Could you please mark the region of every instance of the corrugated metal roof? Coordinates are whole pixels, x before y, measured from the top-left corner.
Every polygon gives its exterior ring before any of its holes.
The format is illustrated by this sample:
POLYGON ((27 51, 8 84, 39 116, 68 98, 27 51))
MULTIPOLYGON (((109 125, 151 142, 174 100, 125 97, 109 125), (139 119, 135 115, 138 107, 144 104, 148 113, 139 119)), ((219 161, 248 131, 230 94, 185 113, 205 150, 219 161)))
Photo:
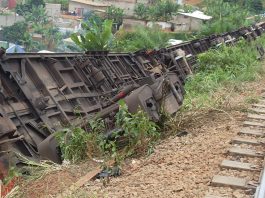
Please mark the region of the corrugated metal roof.
POLYGON ((179 14, 191 17, 196 18, 203 20, 208 20, 212 19, 212 16, 205 15, 203 12, 199 11, 195 11, 192 13, 185 13, 179 12, 179 14))
POLYGON ((109 4, 101 2, 97 2, 89 0, 72 0, 69 2, 76 2, 89 5, 101 7, 105 7, 110 6, 109 4))

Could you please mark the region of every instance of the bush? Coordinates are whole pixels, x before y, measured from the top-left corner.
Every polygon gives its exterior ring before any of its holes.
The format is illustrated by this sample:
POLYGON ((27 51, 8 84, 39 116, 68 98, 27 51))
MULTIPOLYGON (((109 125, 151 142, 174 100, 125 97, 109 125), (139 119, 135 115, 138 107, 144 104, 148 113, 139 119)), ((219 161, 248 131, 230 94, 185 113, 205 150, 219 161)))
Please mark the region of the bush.
POLYGON ((126 155, 130 155, 138 153, 138 154, 149 153, 152 151, 153 147, 153 143, 159 138, 160 134, 157 129, 158 129, 158 127, 154 122, 150 121, 150 120, 144 111, 140 110, 137 113, 133 114, 129 112, 127 107, 125 103, 122 100, 120 103, 120 107, 119 111, 116 115, 116 126, 122 129, 124 132, 123 136, 128 140, 128 144, 126 147, 126 155))
MULTIPOLYGON (((186 94, 184 102, 184 106, 186 109, 199 108, 207 106, 214 106, 219 105, 219 99, 214 97, 218 90, 229 88, 238 87, 244 82, 248 81, 252 81, 256 79, 264 72, 262 66, 257 60, 256 43, 251 43, 241 40, 236 46, 232 47, 227 46, 223 46, 219 49, 213 49, 201 54, 198 56, 199 68, 197 72, 192 76, 188 80, 185 86, 186 94)), ((265 44, 265 38, 260 38, 255 42, 265 44)))
POLYGON ((170 35, 161 31, 159 28, 149 28, 140 26, 136 28, 134 32, 126 32, 123 30, 121 30, 115 34, 115 45, 113 49, 113 51, 120 52, 132 52, 143 49, 158 49, 166 46, 167 42, 170 37, 170 35))
POLYGON ((128 109, 124 102, 120 102, 120 111, 116 115, 116 128, 122 130, 112 131, 111 137, 106 135, 106 127, 102 119, 92 120, 89 121, 86 131, 84 129, 77 127, 71 127, 64 131, 58 132, 56 136, 60 146, 63 158, 74 163, 85 159, 88 157, 91 159, 95 157, 114 158, 117 162, 124 157, 137 153, 150 153, 152 150, 154 142, 159 136, 158 127, 154 122, 150 121, 147 115, 142 110, 134 114, 128 112, 128 109), (118 145, 121 138, 126 140, 127 145, 123 148, 123 152, 118 152, 118 145))
POLYGON ((57 136, 58 141, 61 149, 63 159, 69 160, 69 161, 73 162, 77 162, 83 160, 87 157, 87 142, 91 139, 90 134, 85 131, 81 128, 77 127, 74 127, 58 133, 57 136))

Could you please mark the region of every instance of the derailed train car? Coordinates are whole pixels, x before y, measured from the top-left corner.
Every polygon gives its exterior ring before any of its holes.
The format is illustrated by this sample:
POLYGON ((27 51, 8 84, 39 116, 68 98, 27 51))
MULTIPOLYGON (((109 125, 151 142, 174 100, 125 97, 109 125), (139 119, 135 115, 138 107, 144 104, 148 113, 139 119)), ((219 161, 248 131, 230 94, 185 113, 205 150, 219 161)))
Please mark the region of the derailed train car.
MULTIPOLYGON (((113 126, 114 116, 119 107, 117 101, 124 98, 130 112, 136 112, 140 106, 153 121, 159 121, 162 106, 171 115, 176 113, 182 104, 184 93, 185 78, 193 72, 193 66, 196 62, 196 55, 221 44, 233 44, 242 37, 250 41, 263 34, 265 26, 263 22, 254 26, 219 35, 214 35, 201 39, 195 40, 155 51, 141 51, 134 53, 116 53, 100 52, 40 54, 35 53, 17 54, 5 54, 3 50, 0 55, 0 145, 2 161, 8 161, 10 156, 8 153, 19 153, 33 160, 48 159, 58 163, 61 162, 59 149, 54 136, 55 132, 69 125, 81 125, 79 118, 91 119, 97 116, 103 118, 111 130, 113 126)), ((12 163, 19 163, 18 158, 13 158, 12 163)))
MULTIPOLYGON (((183 99, 183 81, 185 77, 180 78, 177 74, 166 69, 165 66, 157 62, 155 63, 143 58, 142 55, 135 56, 130 54, 114 54, 103 52, 94 52, 89 54, 16 54, 3 56, 0 62, 1 66, 1 87, 0 91, 1 95, 1 115, 0 119, 1 135, 1 139, 6 143, 0 144, 3 150, 8 150, 21 153, 30 158, 39 159, 40 157, 50 159, 56 162, 60 162, 60 157, 55 139, 53 133, 65 126, 72 124, 78 125, 81 117, 85 119, 89 119, 96 116, 104 118, 109 125, 114 122, 113 118, 119 107, 117 101, 123 98, 131 112, 136 112, 139 106, 149 115, 150 119, 157 121, 161 118, 159 114, 162 100, 165 97, 165 109, 171 114, 175 113, 179 108, 183 99)), ((184 73, 180 67, 180 72, 184 73)), ((187 64, 185 68, 189 67, 187 64)))

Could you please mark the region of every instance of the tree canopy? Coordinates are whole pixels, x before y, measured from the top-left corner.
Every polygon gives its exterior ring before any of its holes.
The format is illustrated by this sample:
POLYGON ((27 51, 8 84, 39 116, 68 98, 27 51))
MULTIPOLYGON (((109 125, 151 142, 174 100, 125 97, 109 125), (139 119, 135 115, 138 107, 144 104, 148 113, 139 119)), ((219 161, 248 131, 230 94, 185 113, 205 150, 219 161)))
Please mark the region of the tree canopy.
POLYGON ((203 35, 207 35, 217 33, 221 33, 233 30, 243 26, 247 25, 247 23, 246 19, 249 13, 248 10, 242 7, 238 4, 230 3, 232 2, 227 2, 224 0, 204 0, 204 4, 206 7, 206 14, 207 14, 213 17, 212 20, 208 21, 203 27, 201 33, 203 35))
POLYGON ((81 48, 84 50, 89 51, 105 50, 109 50, 112 40, 113 36, 112 31, 112 27, 113 21, 111 20, 105 20, 102 24, 98 24, 94 21, 90 21, 89 23, 82 23, 82 28, 85 32, 84 34, 80 34, 80 37, 75 33, 71 35, 71 39, 81 48))
POLYGON ((6 41, 22 45, 26 48, 27 51, 37 51, 43 49, 53 50, 57 47, 59 43, 62 39, 62 36, 58 29, 52 24, 47 15, 43 0, 26 0, 25 4, 17 4, 16 10, 24 17, 25 21, 23 22, 18 22, 11 26, 2 28, 2 39, 6 41), (41 40, 34 40, 33 37, 34 34, 38 34, 42 35, 41 40))
POLYGON ((157 0, 150 5, 147 5, 142 3, 136 4, 134 11, 135 15, 140 19, 148 20, 161 21, 167 21, 171 19, 174 14, 176 14, 179 8, 179 5, 175 2, 170 1, 172 0, 157 0))
POLYGON ((31 12, 34 7, 45 6, 45 4, 44 0, 27 0, 23 3, 17 4, 16 9, 16 13, 18 13, 20 15, 24 16, 27 12, 31 12))
POLYGON ((223 2, 233 3, 239 5, 239 6, 245 8, 243 9, 248 9, 249 11, 255 14, 259 14, 263 12, 264 10, 262 9, 264 9, 263 5, 262 0, 226 0, 223 2))
POLYGON ((24 37, 24 34, 27 30, 27 25, 24 21, 22 22, 17 22, 13 25, 11 26, 7 26, 2 28, 2 33, 3 37, 2 39, 6 41, 18 44, 22 44, 22 41, 24 37))

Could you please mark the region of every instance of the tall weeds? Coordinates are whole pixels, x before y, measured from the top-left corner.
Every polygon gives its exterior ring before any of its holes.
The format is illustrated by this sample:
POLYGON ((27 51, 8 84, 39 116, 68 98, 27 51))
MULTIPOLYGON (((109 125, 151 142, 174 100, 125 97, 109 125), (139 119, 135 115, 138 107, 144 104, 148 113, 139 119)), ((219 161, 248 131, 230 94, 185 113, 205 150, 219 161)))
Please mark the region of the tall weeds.
POLYGON ((256 49, 256 44, 265 44, 265 38, 263 37, 252 43, 249 43, 243 40, 239 41, 234 47, 222 46, 218 49, 212 49, 198 56, 199 68, 197 72, 192 76, 189 77, 185 86, 186 94, 184 104, 184 109, 188 110, 207 107, 218 107, 222 102, 224 96, 230 93, 233 93, 242 89, 241 84, 248 81, 252 81, 260 77, 264 72, 262 65, 257 59, 258 53, 256 49), (224 92, 224 95, 219 93, 224 92))

